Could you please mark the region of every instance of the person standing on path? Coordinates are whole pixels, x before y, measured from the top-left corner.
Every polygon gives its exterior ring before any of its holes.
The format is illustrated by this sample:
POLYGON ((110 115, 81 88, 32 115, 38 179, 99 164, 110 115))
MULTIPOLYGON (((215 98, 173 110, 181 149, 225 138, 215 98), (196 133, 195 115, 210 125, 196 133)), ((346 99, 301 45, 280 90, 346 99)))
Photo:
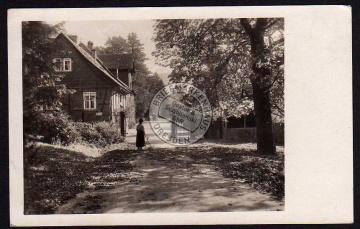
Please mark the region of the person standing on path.
POLYGON ((142 150, 142 147, 146 146, 145 145, 145 132, 143 124, 142 126, 143 120, 144 119, 139 119, 139 123, 136 127, 137 134, 136 137, 136 145, 138 149, 138 150, 142 150))

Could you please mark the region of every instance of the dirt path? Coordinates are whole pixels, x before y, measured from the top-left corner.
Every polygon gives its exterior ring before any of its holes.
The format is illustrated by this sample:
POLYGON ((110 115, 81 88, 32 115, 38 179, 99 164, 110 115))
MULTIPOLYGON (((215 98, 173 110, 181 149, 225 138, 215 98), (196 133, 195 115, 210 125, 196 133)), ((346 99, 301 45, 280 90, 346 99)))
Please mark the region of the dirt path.
POLYGON ((256 211, 283 210, 284 206, 283 202, 275 201, 267 195, 260 193, 239 180, 236 181, 229 178, 224 178, 221 173, 213 166, 207 163, 201 163, 184 154, 177 154, 163 160, 156 155, 156 150, 142 152, 138 155, 130 162, 135 168, 126 175, 130 178, 123 181, 118 182, 110 188, 105 188, 83 192, 58 209, 57 214, 90 213, 122 213, 145 212, 190 212, 213 211, 256 211))

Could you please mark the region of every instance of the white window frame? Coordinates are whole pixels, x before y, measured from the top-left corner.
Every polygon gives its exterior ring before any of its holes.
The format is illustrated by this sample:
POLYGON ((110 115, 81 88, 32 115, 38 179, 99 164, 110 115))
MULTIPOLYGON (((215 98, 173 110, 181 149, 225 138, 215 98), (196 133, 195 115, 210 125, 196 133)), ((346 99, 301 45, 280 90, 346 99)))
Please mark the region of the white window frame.
POLYGON ((83 92, 83 104, 84 110, 95 110, 96 108, 96 92, 83 92), (91 105, 91 101, 95 102, 93 104, 93 108, 91 105), (91 96, 95 97, 94 98, 92 101, 91 96), (88 104, 88 108, 87 106, 88 104))
POLYGON ((63 61, 63 71, 66 72, 71 72, 72 70, 72 62, 71 58, 64 58, 63 61), (69 61, 69 69, 66 70, 65 68, 66 64, 66 61, 69 61))
POLYGON ((72 70, 72 59, 70 58, 54 58, 53 61, 54 65, 55 63, 54 70, 54 71, 59 72, 71 72, 72 70), (69 69, 65 69, 66 64, 64 64, 68 61, 69 63, 69 69), (56 68, 56 63, 59 63, 59 69, 56 68))

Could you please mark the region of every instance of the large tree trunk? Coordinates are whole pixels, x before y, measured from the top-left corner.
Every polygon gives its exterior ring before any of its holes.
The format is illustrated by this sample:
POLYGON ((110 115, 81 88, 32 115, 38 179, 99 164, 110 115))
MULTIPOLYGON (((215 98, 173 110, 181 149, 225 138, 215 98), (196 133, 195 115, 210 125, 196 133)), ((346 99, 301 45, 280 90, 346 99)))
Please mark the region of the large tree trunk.
POLYGON ((252 65, 252 69, 254 73, 251 78, 253 92, 255 112, 257 135, 257 152, 264 154, 272 155, 276 154, 276 152, 273 138, 271 108, 269 94, 269 90, 266 90, 262 83, 266 81, 266 77, 270 74, 271 70, 269 67, 263 66, 259 64, 266 54, 264 38, 265 28, 267 23, 267 19, 257 19, 256 24, 252 27, 247 19, 241 19, 241 23, 243 27, 249 36, 250 40, 251 48, 251 56, 253 61, 252 65))
POLYGON ((254 106, 255 110, 256 130, 257 130, 256 134, 257 138, 257 151, 262 154, 272 155, 276 153, 275 147, 273 139, 272 122, 271 109, 269 96, 269 92, 261 89, 257 83, 253 83, 254 106))

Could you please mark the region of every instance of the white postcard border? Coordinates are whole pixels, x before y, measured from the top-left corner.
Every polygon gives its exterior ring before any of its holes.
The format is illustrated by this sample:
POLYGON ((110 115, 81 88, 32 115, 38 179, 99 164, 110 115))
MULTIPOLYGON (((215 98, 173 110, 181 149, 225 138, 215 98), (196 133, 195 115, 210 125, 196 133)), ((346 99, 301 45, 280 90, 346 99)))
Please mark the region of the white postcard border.
POLYGON ((11 224, 19 226, 94 225, 137 225, 202 224, 258 224, 281 223, 353 223, 353 200, 352 91, 351 28, 351 8, 346 6, 279 6, 277 7, 206 7, 138 8, 56 9, 13 9, 8 11, 9 117, 10 197, 10 210, 11 224), (250 17, 285 17, 285 180, 285 211, 274 212, 184 213, 148 213, 61 215, 24 215, 23 179, 22 118, 21 22, 30 20, 49 21, 93 20, 131 20, 183 18, 247 18, 250 17))

